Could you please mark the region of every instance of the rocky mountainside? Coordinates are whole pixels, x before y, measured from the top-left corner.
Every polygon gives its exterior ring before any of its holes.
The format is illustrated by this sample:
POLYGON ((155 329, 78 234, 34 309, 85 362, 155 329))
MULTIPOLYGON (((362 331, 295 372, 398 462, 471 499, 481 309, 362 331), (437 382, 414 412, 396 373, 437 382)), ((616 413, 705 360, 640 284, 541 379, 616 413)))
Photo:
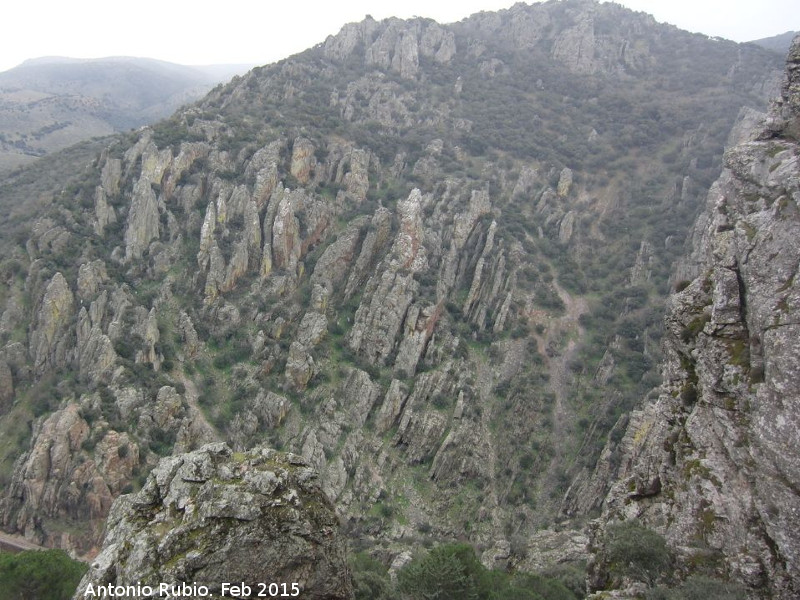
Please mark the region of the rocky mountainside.
POLYGON ((186 454, 162 459, 138 493, 120 497, 111 508, 102 552, 95 559, 75 593, 75 598, 98 595, 97 589, 109 586, 150 586, 154 593, 143 590, 135 597, 180 597, 197 599, 211 595, 230 597, 232 593, 239 597, 296 596, 318 600, 345 600, 353 597, 346 557, 346 544, 338 535, 339 523, 330 500, 322 493, 317 477, 301 457, 259 447, 246 453, 236 453, 223 443, 215 443, 186 454), (231 584, 227 590, 222 588, 223 583, 231 584), (246 585, 253 594, 243 592, 246 585))
POLYGON ((208 67, 191 67, 148 59, 121 57, 85 60, 56 57, 47 57, 28 61, 0 74, 0 172, 31 162, 41 156, 95 136, 104 136, 138 127, 169 116, 180 106, 203 96, 214 86, 246 71, 249 67, 238 65, 219 65, 208 67))
MULTIPOLYGON (((92 554, 115 496, 140 489, 159 458, 223 439, 237 451, 263 443, 301 455, 317 470, 352 539, 388 563, 421 542, 463 538, 482 548, 486 563, 531 565, 540 555, 525 556, 534 532, 553 526, 571 505, 568 488, 592 474, 609 435, 618 442, 625 429, 621 418, 658 382, 663 303, 673 285, 669 279, 709 187, 719 174, 725 140, 738 115, 751 121, 780 81, 781 61, 769 50, 690 34, 612 4, 567 0, 480 14, 448 27, 423 19, 356 22, 305 53, 251 72, 155 126, 44 158, 0 186, 0 278, 0 470, 2 527, 54 546, 92 554)), ((585 557, 585 536, 572 539, 573 558, 585 557)), ((609 480, 588 492, 596 511, 609 480)))
MULTIPOLYGON (((618 451, 619 473, 603 507, 603 521, 635 519, 662 533, 677 554, 679 570, 733 578, 747 585, 754 597, 796 599, 800 593, 800 547, 796 533, 800 528, 800 476, 799 367, 800 289, 796 280, 800 255, 800 35, 790 50, 783 92, 764 123, 750 131, 750 138, 725 153, 725 170, 709 191, 705 209, 693 230, 693 251, 683 270, 691 275, 670 301, 664 340, 663 383, 654 400, 633 413, 618 451)), ((608 584, 601 551, 593 583, 599 589, 608 584)), ((598 470, 599 478, 608 478, 610 460, 604 460, 598 470)))

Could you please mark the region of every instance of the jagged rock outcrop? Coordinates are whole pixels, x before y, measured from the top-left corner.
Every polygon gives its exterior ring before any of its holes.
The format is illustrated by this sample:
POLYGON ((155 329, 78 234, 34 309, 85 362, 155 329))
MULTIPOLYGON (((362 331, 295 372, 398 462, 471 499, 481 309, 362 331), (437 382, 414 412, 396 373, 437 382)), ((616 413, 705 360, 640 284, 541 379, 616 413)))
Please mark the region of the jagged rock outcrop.
POLYGON ((142 175, 134 188, 127 223, 127 227, 125 235, 125 254, 126 260, 140 258, 152 240, 158 238, 160 231, 159 213, 157 198, 151 186, 152 180, 142 175))
POLYGON ((67 363, 69 349, 72 344, 70 339, 71 335, 68 326, 73 317, 74 305, 74 297, 64 276, 60 272, 55 274, 46 287, 30 338, 30 353, 35 371, 42 372, 47 368, 62 367, 67 363))
POLYGON ((419 56, 429 57, 440 63, 449 63, 456 52, 455 38, 452 32, 445 29, 436 23, 419 19, 409 22, 393 19, 378 23, 369 18, 362 23, 346 25, 339 35, 329 37, 324 46, 325 56, 336 60, 343 61, 360 46, 365 48, 365 63, 398 72, 401 77, 409 79, 416 77, 419 67, 419 56))
POLYGON ((92 540, 102 532, 103 523, 113 500, 130 480, 139 462, 138 448, 127 434, 109 431, 98 440, 94 450, 93 459, 85 460, 82 451, 90 437, 90 427, 77 404, 72 402, 39 425, 34 433, 35 443, 16 467, 7 496, 0 505, 4 527, 17 531, 40 544, 55 545, 70 549, 80 554, 91 552, 92 540), (65 522, 79 522, 90 531, 79 532, 52 525, 60 518, 65 522))
POLYGON ((290 168, 291 175, 295 177, 300 184, 305 184, 309 182, 316 162, 314 155, 314 147, 311 141, 305 138, 299 137, 294 141, 290 168))
MULTIPOLYGON (((150 475, 140 492, 118 498, 111 509, 102 549, 79 585, 74 598, 82 598, 89 587, 137 585, 157 587, 160 583, 204 586, 215 596, 222 595, 222 583, 251 585, 253 597, 259 593, 259 584, 286 584, 287 594, 298 590, 302 597, 318 600, 345 600, 353 598, 344 542, 338 536, 339 524, 331 503, 321 490, 315 473, 301 457, 264 448, 234 454, 226 444, 218 443, 205 446, 193 452, 163 459, 150 475)), ((181 595, 188 598, 202 597, 202 592, 181 595)))
POLYGON ((109 205, 104 187, 97 186, 95 192, 95 217, 94 230, 97 235, 102 236, 106 227, 111 224, 117 222, 117 217, 114 208, 109 205))
MULTIPOLYGON (((787 65, 787 77, 781 97, 772 109, 767 130, 725 153, 725 170, 708 195, 705 212, 697 222, 691 263, 697 276, 672 298, 666 321, 664 380, 655 400, 633 413, 621 445, 620 472, 604 503, 604 520, 636 519, 664 534, 678 558, 677 572, 702 572, 739 581, 749 587, 753 597, 789 599, 800 595, 800 545, 794 532, 800 530, 800 372, 798 368, 800 325, 800 284, 797 280, 800 251, 796 242, 800 233, 800 151, 795 128, 800 116, 800 37, 795 40, 787 65)), ((591 582, 596 589, 606 584, 601 553, 591 582)))

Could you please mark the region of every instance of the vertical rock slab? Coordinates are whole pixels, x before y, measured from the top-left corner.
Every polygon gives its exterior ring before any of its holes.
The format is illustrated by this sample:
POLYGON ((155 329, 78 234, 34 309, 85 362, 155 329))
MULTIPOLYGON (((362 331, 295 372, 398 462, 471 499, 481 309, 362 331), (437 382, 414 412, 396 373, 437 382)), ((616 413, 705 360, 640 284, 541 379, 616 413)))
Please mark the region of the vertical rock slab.
POLYGON ((48 284, 41 303, 30 338, 30 354, 33 360, 34 371, 40 373, 48 368, 66 365, 68 349, 71 344, 71 337, 69 327, 74 311, 74 297, 64 276, 60 272, 55 274, 48 284))

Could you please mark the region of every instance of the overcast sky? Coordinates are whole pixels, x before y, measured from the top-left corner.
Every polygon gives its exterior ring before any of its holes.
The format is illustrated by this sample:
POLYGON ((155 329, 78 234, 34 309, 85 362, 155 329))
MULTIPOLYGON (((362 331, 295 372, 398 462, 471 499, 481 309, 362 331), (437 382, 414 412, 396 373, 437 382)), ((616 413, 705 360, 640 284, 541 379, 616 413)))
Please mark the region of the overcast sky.
MULTIPOLYGON (((477 11, 509 8, 514 0, 475 0, 443 1, 421 0, 348 0, 337 2, 313 0, 225 0, 208 4, 192 0, 135 0, 131 2, 115 2, 111 0, 12 0, 4 3, 0 36, 0 71, 7 70, 29 58, 54 55, 87 58, 110 56, 141 56, 188 64, 241 63, 267 64, 303 50, 334 34, 347 22, 360 21, 368 13, 375 18, 423 16, 445 23, 459 20, 477 11)), ((687 30, 740 41, 746 41, 800 29, 800 0, 618 0, 627 7, 652 14, 660 21, 671 23, 687 30)))

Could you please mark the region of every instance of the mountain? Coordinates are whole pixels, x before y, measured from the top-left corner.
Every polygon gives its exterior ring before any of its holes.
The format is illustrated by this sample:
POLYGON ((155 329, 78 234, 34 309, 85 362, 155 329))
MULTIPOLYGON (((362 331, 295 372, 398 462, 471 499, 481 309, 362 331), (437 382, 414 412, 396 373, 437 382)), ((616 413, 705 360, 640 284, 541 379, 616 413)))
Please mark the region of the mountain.
POLYGON ((788 31, 784 33, 766 38, 755 40, 751 42, 767 49, 775 51, 784 56, 789 51, 793 38, 799 33, 796 31, 788 31))
POLYGON ((696 276, 695 266, 678 264, 709 189, 720 173, 728 133, 758 120, 779 84, 783 59, 760 47, 693 35, 613 4, 568 0, 479 14, 447 27, 425 19, 354 22, 318 46, 276 64, 255 69, 154 126, 54 154, 7 178, 0 188, 0 239, 2 287, 0 326, 0 510, 3 526, 45 544, 93 555, 114 496, 139 490, 160 457, 225 440, 237 452, 261 443, 299 454, 319 471, 322 488, 335 503, 354 548, 401 565, 419 545, 460 538, 478 547, 486 565, 534 571, 554 562, 588 559, 586 520, 598 516, 614 479, 591 478, 606 457, 605 445, 623 440, 628 414, 658 385, 664 303, 670 292, 696 276))
POLYGON ((76 59, 60 57, 45 57, 26 61, 17 67, 0 73, 0 171, 33 161, 37 157, 95 136, 102 136, 139 127, 170 115, 177 107, 199 98, 216 85, 246 71, 251 66, 239 65, 213 65, 205 67, 191 67, 149 59, 126 57, 113 57, 98 59, 76 59))
MULTIPOLYGON (((712 187, 692 235, 693 250, 685 263, 692 275, 671 299, 666 319, 664 381, 653 400, 632 414, 617 457, 619 472, 604 505, 604 521, 633 518, 660 531, 677 554, 680 568, 713 575, 723 573, 768 598, 796 598, 800 593, 800 563, 798 559, 798 507, 800 427, 798 420, 798 288, 796 274, 800 258, 800 214, 797 203, 800 198, 800 35, 789 52, 786 81, 766 123, 752 129, 749 138, 726 153, 723 173, 712 187)), ((598 567, 595 587, 605 587, 608 574, 598 567)), ((607 468, 600 469, 603 480, 608 476, 607 468)))

